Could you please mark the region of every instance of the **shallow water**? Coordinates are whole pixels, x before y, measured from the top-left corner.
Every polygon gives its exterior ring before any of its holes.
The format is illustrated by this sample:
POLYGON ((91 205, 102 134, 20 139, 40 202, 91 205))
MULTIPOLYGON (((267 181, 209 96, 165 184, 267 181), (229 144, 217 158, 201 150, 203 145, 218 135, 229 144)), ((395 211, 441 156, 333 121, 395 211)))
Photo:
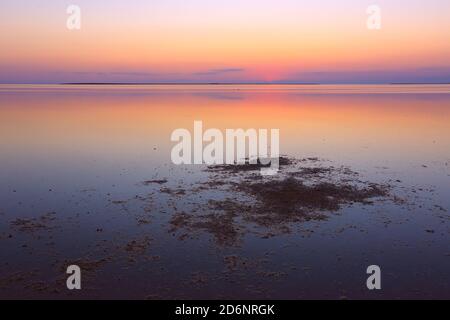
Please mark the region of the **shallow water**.
POLYGON ((98 298, 331 298, 450 298, 450 85, 340 86, 257 85, 111 86, 50 86, 0 85, 0 297, 41 298, 93 297, 98 298), (170 159, 172 131, 178 128, 193 130, 194 120, 202 120, 205 128, 280 128, 281 153, 298 159, 317 157, 324 166, 345 166, 360 174, 362 180, 392 185, 392 194, 403 202, 381 199, 370 205, 350 204, 328 214, 326 219, 289 224, 288 229, 268 236, 261 226, 251 226, 253 231, 243 232, 236 241, 224 243, 208 228, 172 230, 170 222, 174 214, 182 212, 202 214, 209 199, 222 199, 228 195, 220 190, 194 191, 197 185, 214 177, 201 166, 173 166, 170 159), (69 292, 65 286, 65 266, 76 262, 90 264, 80 292, 69 292), (374 263, 382 269, 382 291, 367 291, 366 268, 374 263), (39 223, 38 227, 18 223, 17 218, 39 223), (164 193, 164 188, 183 190, 183 194, 164 193), (166 179, 168 183, 141 183, 153 179, 166 179))

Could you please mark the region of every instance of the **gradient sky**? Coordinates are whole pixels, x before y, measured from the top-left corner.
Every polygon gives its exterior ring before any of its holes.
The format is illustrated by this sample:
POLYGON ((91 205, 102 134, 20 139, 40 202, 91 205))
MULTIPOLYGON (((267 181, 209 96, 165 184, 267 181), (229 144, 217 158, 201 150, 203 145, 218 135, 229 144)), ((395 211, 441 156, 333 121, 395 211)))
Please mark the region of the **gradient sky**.
POLYGON ((88 0, 56 1, 2 0, 0 4, 0 83, 118 82, 302 82, 347 83, 426 82, 450 82, 450 0, 314 0, 229 0, 225 1, 201 0, 88 0), (366 7, 375 3, 382 8, 382 30, 371 31, 366 28, 366 7), (82 24, 80 31, 69 31, 66 27, 66 7, 71 4, 80 5, 82 12, 82 24))

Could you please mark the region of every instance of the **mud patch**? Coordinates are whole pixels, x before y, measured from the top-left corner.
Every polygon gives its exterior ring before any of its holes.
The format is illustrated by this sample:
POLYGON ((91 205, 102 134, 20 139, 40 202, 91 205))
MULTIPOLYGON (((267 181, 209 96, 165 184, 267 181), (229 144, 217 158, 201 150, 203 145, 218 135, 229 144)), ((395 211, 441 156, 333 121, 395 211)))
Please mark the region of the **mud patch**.
POLYGON ((234 245, 238 243, 243 235, 251 233, 263 234, 263 238, 272 237, 282 233, 290 233, 294 224, 310 221, 319 221, 327 219, 333 214, 348 206, 355 205, 365 206, 373 204, 374 201, 391 198, 391 186, 387 184, 380 184, 361 180, 359 174, 347 167, 341 166, 324 166, 324 161, 314 158, 297 159, 282 157, 280 161, 280 173, 274 176, 264 177, 257 172, 263 165, 259 162, 255 164, 209 166, 206 170, 211 174, 209 180, 193 187, 192 193, 199 192, 216 192, 224 196, 211 200, 188 213, 184 212, 175 214, 170 221, 170 232, 181 232, 180 239, 192 238, 196 232, 205 232, 211 235, 218 245, 234 245))
MULTIPOLYGON (((212 172, 233 173, 238 173, 252 171, 257 171, 263 168, 268 168, 272 165, 264 163, 267 162, 258 158, 251 162, 247 157, 242 164, 235 163, 235 164, 216 165, 208 166, 207 171, 212 172)), ((287 166, 292 164, 293 159, 286 157, 279 157, 279 167, 287 166)))
POLYGON ((158 180, 151 180, 143 181, 142 184, 146 186, 152 185, 155 184, 159 184, 159 185, 167 183, 169 181, 166 179, 162 179, 158 180))
POLYGON ((87 258, 79 258, 81 259, 71 260, 73 261, 66 260, 63 264, 61 268, 61 272, 66 272, 67 267, 71 265, 75 265, 79 267, 83 271, 81 272, 86 272, 92 274, 96 272, 105 265, 108 261, 108 259, 104 258, 102 259, 94 260, 87 258))
POLYGON ((373 198, 386 196, 390 193, 386 186, 374 184, 364 187, 359 187, 345 183, 340 183, 320 182, 317 184, 308 185, 303 181, 293 177, 288 177, 281 180, 269 181, 258 183, 244 183, 237 185, 236 189, 252 196, 256 201, 245 216, 246 220, 255 222, 264 226, 269 226, 276 224, 308 220, 314 219, 317 220, 326 219, 324 212, 334 212, 340 210, 342 206, 357 203, 366 205, 373 203, 373 198))
POLYGON ((133 240, 131 241, 126 244, 125 249, 128 253, 135 254, 141 254, 145 253, 149 246, 152 239, 147 236, 143 237, 144 238, 133 240))
POLYGON ((36 218, 18 218, 12 221, 11 222, 11 227, 19 232, 32 233, 44 230, 49 230, 55 227, 53 223, 56 218, 56 213, 51 212, 36 218))
POLYGON ((182 240, 188 238, 193 232, 202 231, 206 232, 214 237, 214 240, 220 245, 232 245, 236 243, 243 231, 240 226, 236 224, 234 220, 236 215, 233 211, 228 213, 213 213, 202 215, 198 215, 183 213, 176 213, 169 222, 171 226, 169 232, 174 232, 183 231, 188 233, 182 233, 179 238, 182 240))
POLYGON ((161 188, 160 191, 162 193, 166 193, 166 194, 179 196, 184 195, 186 194, 186 190, 181 188, 176 189, 166 188, 161 188))

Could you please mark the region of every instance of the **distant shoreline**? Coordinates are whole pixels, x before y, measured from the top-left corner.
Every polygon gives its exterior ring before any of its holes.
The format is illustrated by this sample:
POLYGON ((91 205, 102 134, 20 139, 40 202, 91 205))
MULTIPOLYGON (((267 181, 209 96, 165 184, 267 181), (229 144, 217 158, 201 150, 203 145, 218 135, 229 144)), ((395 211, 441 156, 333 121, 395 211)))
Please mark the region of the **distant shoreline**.
POLYGON ((101 82, 98 83, 94 82, 89 82, 85 83, 81 82, 83 83, 60 83, 60 85, 322 85, 319 83, 181 83, 183 82, 177 83, 131 83, 101 82))
POLYGON ((200 85, 304 85, 308 86, 329 85, 450 85, 450 82, 423 83, 408 82, 388 83, 371 83, 373 84, 365 83, 343 83, 339 84, 319 83, 181 83, 137 83, 129 82, 131 83, 123 82, 77 82, 75 83, 59 83, 59 85, 122 85, 149 85, 147 86, 156 85, 193 85, 191 86, 200 85))
POLYGON ((208 82, 202 83, 187 83, 179 82, 175 83, 153 82, 148 83, 136 82, 69 82, 65 83, 0 83, 0 85, 60 85, 79 86, 83 85, 90 86, 103 86, 107 85, 116 86, 164 86, 198 86, 202 85, 215 86, 233 86, 243 85, 266 86, 299 86, 297 85, 306 86, 369 86, 382 85, 386 86, 407 85, 450 85, 450 82, 404 82, 382 83, 263 83, 259 82, 253 83, 213 83, 215 82, 209 83, 208 82))

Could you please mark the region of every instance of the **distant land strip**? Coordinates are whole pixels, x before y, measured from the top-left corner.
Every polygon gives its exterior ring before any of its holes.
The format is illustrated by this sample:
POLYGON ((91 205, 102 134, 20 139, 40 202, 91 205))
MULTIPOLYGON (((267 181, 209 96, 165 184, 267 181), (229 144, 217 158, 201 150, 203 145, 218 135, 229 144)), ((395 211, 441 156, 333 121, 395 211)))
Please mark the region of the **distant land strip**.
POLYGON ((450 85, 450 82, 403 82, 381 83, 289 83, 266 83, 262 82, 252 83, 238 83, 240 82, 232 83, 223 83, 215 82, 207 83, 209 82, 201 83, 189 83, 179 82, 175 83, 171 82, 167 83, 163 82, 152 82, 150 83, 132 82, 70 82, 68 83, 58 83, 61 85, 175 85, 193 85, 191 86, 200 85, 306 85, 310 86, 323 85, 450 85))
POLYGON ((320 83, 218 83, 214 82, 210 83, 185 83, 181 82, 177 83, 163 83, 165 82, 159 83, 146 83, 118 82, 78 82, 74 83, 60 83, 60 85, 320 85, 320 83))

